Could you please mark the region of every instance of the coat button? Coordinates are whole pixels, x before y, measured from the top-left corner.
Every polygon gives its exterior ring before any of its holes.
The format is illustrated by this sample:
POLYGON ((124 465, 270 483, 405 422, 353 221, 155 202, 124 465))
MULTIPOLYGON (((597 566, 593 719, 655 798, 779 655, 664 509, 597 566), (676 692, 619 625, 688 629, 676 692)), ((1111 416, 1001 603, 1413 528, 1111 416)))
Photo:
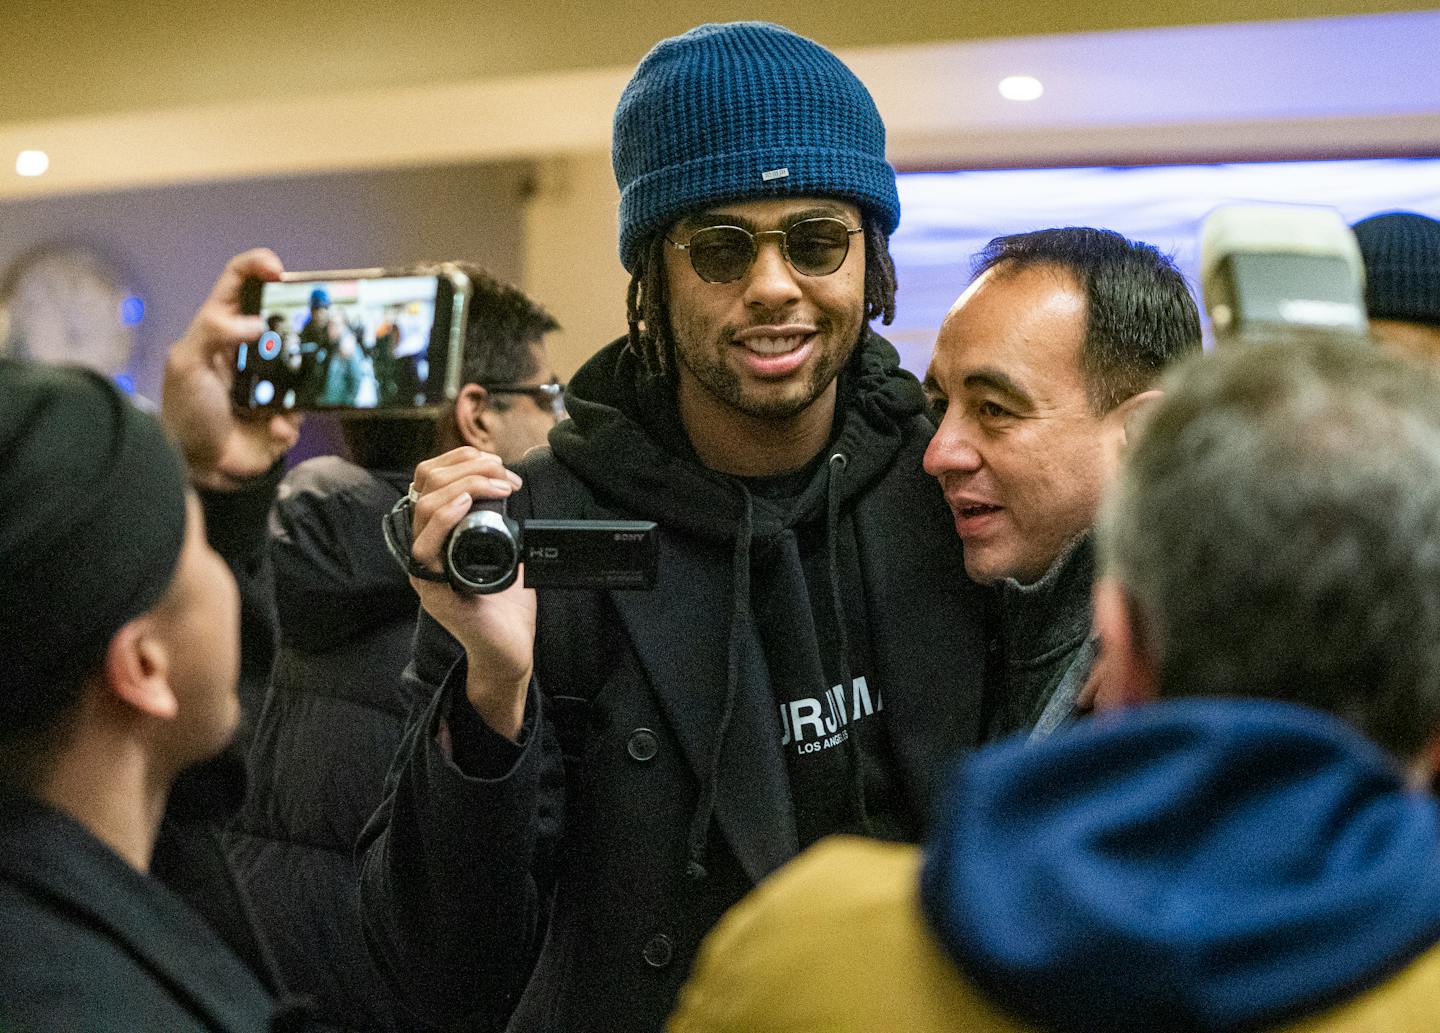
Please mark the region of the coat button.
POLYGON ((644 960, 652 967, 657 969, 666 967, 672 961, 674 953, 674 944, 670 937, 663 934, 656 934, 649 939, 644 948, 643 953, 644 960))
POLYGON ((652 730, 643 727, 634 730, 628 739, 626 745, 627 751, 631 758, 638 762, 647 762, 653 759, 658 751, 658 738, 652 730))

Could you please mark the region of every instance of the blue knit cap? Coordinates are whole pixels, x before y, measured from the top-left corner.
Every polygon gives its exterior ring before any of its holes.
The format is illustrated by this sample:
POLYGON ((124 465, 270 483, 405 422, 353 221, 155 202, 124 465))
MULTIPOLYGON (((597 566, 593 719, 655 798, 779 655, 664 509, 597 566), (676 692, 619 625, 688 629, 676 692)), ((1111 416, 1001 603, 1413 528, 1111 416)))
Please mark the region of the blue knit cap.
POLYGON ((703 25, 657 44, 642 61, 620 99, 614 119, 612 161, 620 191, 620 258, 626 269, 634 273, 648 237, 688 212, 710 204, 796 195, 837 197, 857 203, 876 217, 887 235, 899 224, 899 205, 894 171, 885 158, 885 127, 865 85, 835 56, 814 42, 777 25, 760 22, 703 25))

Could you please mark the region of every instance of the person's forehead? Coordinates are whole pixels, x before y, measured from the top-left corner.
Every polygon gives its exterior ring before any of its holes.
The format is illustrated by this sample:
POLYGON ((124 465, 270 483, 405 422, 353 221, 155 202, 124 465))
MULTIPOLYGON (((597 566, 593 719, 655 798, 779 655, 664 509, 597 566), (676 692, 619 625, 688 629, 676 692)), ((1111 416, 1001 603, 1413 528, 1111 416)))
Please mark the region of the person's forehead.
POLYGON ((966 289, 947 315, 940 329, 930 369, 931 377, 952 391, 961 389, 977 367, 1000 368, 1018 378, 1070 379, 1080 377, 1079 357, 1086 330, 1086 301, 1079 284, 1062 270, 1039 267, 1008 269, 1003 266, 987 270, 966 289))
POLYGON ((686 214, 677 221, 677 226, 690 227, 723 224, 764 228, 782 225, 800 218, 828 216, 842 218, 854 225, 859 225, 860 209, 855 203, 839 198, 820 196, 770 198, 712 204, 686 214))

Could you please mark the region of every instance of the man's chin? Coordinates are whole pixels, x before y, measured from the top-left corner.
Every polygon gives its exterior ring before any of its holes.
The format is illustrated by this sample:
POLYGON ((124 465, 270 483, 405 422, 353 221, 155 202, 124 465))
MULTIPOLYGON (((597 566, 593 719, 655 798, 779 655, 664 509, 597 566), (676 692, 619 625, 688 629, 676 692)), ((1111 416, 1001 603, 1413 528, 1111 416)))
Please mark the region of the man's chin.
POLYGON ((1014 575, 1007 564, 998 558, 987 554, 987 550, 966 545, 964 549, 964 562, 966 573, 970 580, 983 586, 992 586, 1014 575))
POLYGON ((801 415, 814 405, 822 392, 807 392, 787 398, 741 398, 737 408, 748 415, 756 418, 775 421, 792 419, 801 415))

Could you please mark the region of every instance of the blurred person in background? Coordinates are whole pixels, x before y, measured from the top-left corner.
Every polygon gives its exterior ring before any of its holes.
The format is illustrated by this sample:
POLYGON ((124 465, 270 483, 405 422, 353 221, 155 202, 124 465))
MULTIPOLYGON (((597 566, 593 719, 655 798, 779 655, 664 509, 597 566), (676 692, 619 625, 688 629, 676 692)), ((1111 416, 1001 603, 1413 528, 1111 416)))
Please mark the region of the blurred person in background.
POLYGON ((1403 354, 1429 361, 1440 361, 1440 221, 1418 213, 1397 211, 1374 215, 1357 223, 1352 228, 1359 242, 1366 273, 1365 299, 1373 335, 1385 346, 1403 354))
POLYGON ((331 329, 331 300, 328 290, 319 286, 311 291, 308 303, 308 315, 299 332, 301 363, 299 375, 299 396, 306 398, 318 398, 324 391, 330 355, 333 347, 331 329))

